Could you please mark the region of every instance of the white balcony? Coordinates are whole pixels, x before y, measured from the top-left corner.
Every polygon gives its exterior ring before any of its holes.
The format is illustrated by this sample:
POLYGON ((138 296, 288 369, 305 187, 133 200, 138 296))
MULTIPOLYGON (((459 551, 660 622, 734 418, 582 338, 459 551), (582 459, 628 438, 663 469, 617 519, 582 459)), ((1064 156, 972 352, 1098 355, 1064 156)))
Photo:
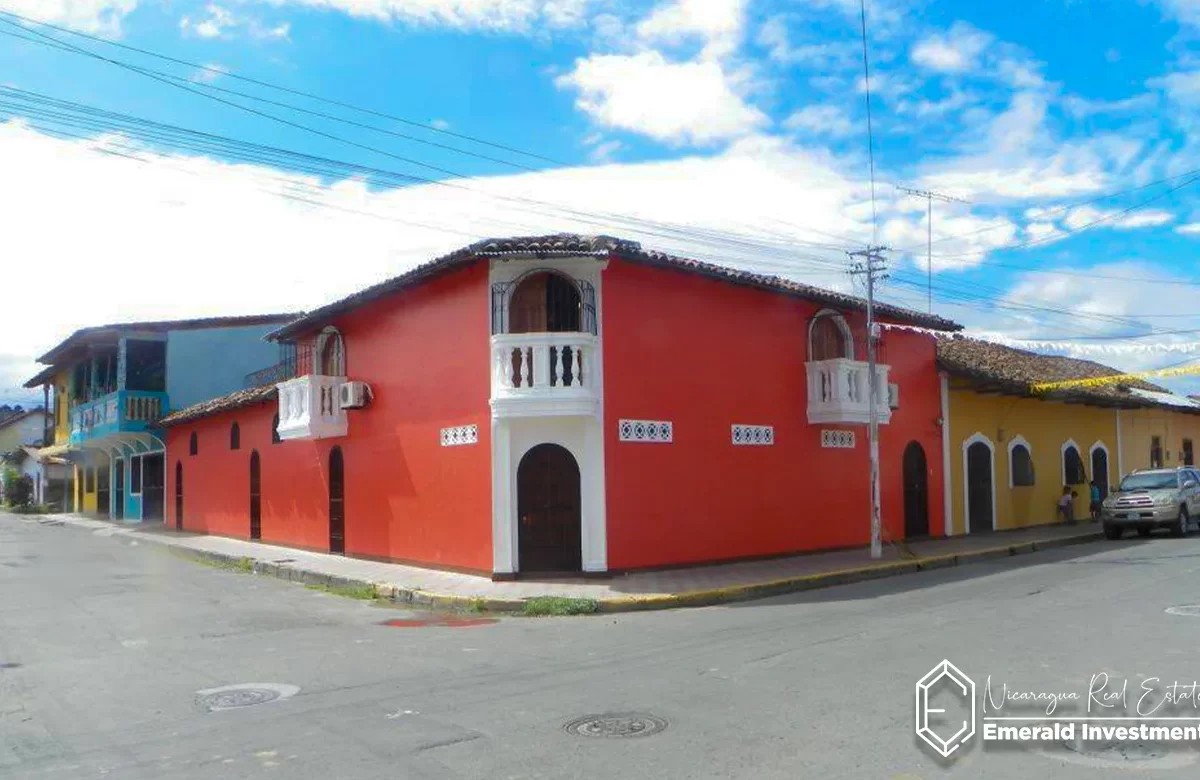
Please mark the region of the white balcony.
POLYGON ((345 377, 317 375, 305 375, 278 384, 279 416, 278 433, 281 441, 315 439, 345 436, 348 431, 348 424, 345 410, 340 407, 338 395, 339 386, 346 381, 345 377))
MULTIPOLYGON (((806 363, 808 397, 807 416, 809 423, 870 423, 869 399, 870 395, 868 363, 842 358, 806 363)), ((891 415, 888 390, 888 365, 876 365, 876 414, 878 423, 889 423, 891 415)))
POLYGON ((494 417, 585 415, 595 415, 599 407, 599 378, 595 372, 599 343, 597 337, 587 333, 564 333, 495 334, 491 339, 492 351, 491 405, 494 417))

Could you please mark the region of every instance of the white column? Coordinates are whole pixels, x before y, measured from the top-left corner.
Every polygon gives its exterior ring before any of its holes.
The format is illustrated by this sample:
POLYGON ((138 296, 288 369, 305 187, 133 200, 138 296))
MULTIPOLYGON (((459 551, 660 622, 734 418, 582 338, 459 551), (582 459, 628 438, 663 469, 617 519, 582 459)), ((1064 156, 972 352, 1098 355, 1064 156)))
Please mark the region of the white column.
POLYGON ((587 419, 584 423, 583 459, 580 464, 581 480, 581 507, 582 567, 585 572, 604 572, 608 570, 607 559, 607 535, 604 448, 601 417, 587 419))
POLYGON ((511 434, 508 420, 493 418, 491 423, 492 461, 492 476, 493 574, 512 574, 516 572, 517 563, 516 556, 517 547, 516 540, 517 524, 513 515, 515 475, 512 462, 511 445, 511 434))
POLYGON ((942 371, 940 375, 940 392, 942 427, 942 457, 943 479, 943 507, 945 527, 943 532, 948 536, 954 535, 954 525, 952 511, 952 490, 951 453, 950 447, 951 437, 951 428, 948 381, 948 375, 942 371))

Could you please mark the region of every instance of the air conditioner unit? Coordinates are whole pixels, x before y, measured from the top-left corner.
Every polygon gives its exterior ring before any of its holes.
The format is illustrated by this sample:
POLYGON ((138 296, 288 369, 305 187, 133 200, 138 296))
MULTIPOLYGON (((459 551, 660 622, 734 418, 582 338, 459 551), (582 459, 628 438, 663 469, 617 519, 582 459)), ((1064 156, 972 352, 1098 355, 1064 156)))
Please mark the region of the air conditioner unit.
POLYGON ((895 383, 888 383, 888 404, 890 409, 898 409, 900 404, 899 395, 899 386, 895 383))
POLYGON ((339 387, 339 406, 343 409, 352 409, 365 407, 371 397, 370 387, 365 382, 357 381, 343 382, 339 387))

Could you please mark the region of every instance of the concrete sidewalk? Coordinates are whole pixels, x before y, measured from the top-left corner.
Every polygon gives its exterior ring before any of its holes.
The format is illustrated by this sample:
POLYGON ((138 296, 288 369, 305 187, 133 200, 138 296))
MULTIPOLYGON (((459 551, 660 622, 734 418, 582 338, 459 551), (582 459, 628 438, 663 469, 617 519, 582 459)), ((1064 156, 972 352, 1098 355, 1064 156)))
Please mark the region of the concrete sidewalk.
POLYGON ((2 521, 65 525, 90 530, 98 536, 116 536, 135 541, 166 546, 192 557, 227 562, 245 562, 257 573, 314 585, 372 585, 381 598, 434 608, 467 608, 500 611, 521 611, 527 599, 550 596, 595 600, 597 611, 612 612, 720 604, 959 565, 1092 541, 1102 537, 1099 525, 1050 526, 885 546, 883 560, 871 561, 866 550, 846 550, 756 561, 624 574, 606 578, 495 582, 487 577, 344 557, 234 539, 172 531, 155 524, 146 528, 68 515, 19 516, 0 512, 2 521))

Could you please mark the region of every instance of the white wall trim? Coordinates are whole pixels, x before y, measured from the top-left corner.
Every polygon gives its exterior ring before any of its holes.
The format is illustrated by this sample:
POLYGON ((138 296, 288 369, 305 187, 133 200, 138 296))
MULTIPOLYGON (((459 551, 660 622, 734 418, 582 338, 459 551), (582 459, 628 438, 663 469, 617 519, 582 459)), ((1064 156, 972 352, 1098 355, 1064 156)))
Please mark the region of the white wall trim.
MULTIPOLYGON (((1010 489, 1015 488, 1013 473, 1013 450, 1017 445, 1021 445, 1025 447, 1029 453, 1032 463, 1032 447, 1029 443, 1023 436, 1018 434, 1009 441, 1007 445, 1007 454, 1008 484, 1010 489)), ((1036 469, 1035 471, 1035 481, 1036 479, 1036 469)))
POLYGON ((954 535, 954 521, 952 513, 952 489, 953 483, 951 469, 951 455, 950 451, 951 429, 949 394, 949 378, 947 373, 940 372, 941 429, 942 439, 943 500, 944 524, 944 535, 949 536, 954 535))
POLYGON ((996 529, 998 520, 996 509, 996 481, 995 476, 996 466, 995 447, 993 442, 981 432, 976 432, 963 441, 961 448, 963 469, 964 527, 964 533, 970 534, 970 495, 968 450, 974 443, 984 443, 990 451, 991 478, 991 500, 992 530, 996 529))
POLYGON ((841 332, 847 346, 848 355, 846 357, 851 360, 856 360, 854 339, 851 330, 842 313, 832 308, 823 308, 817 312, 809 322, 807 344, 807 361, 813 361, 812 352, 812 333, 817 321, 823 317, 832 317, 841 332))
POLYGON ((1063 442, 1060 448, 1060 486, 1064 487, 1068 485, 1066 477, 1065 458, 1065 454, 1068 448, 1073 447, 1080 456, 1082 462, 1082 451, 1078 444, 1073 439, 1069 438, 1063 442))
POLYGON ((1106 467, 1105 482, 1111 490, 1112 484, 1112 460, 1111 453, 1107 445, 1101 439, 1093 443, 1089 449, 1088 467, 1094 470, 1090 478, 1094 481, 1096 477, 1093 466, 1093 459, 1095 451, 1100 450, 1104 450, 1106 457, 1106 467))

